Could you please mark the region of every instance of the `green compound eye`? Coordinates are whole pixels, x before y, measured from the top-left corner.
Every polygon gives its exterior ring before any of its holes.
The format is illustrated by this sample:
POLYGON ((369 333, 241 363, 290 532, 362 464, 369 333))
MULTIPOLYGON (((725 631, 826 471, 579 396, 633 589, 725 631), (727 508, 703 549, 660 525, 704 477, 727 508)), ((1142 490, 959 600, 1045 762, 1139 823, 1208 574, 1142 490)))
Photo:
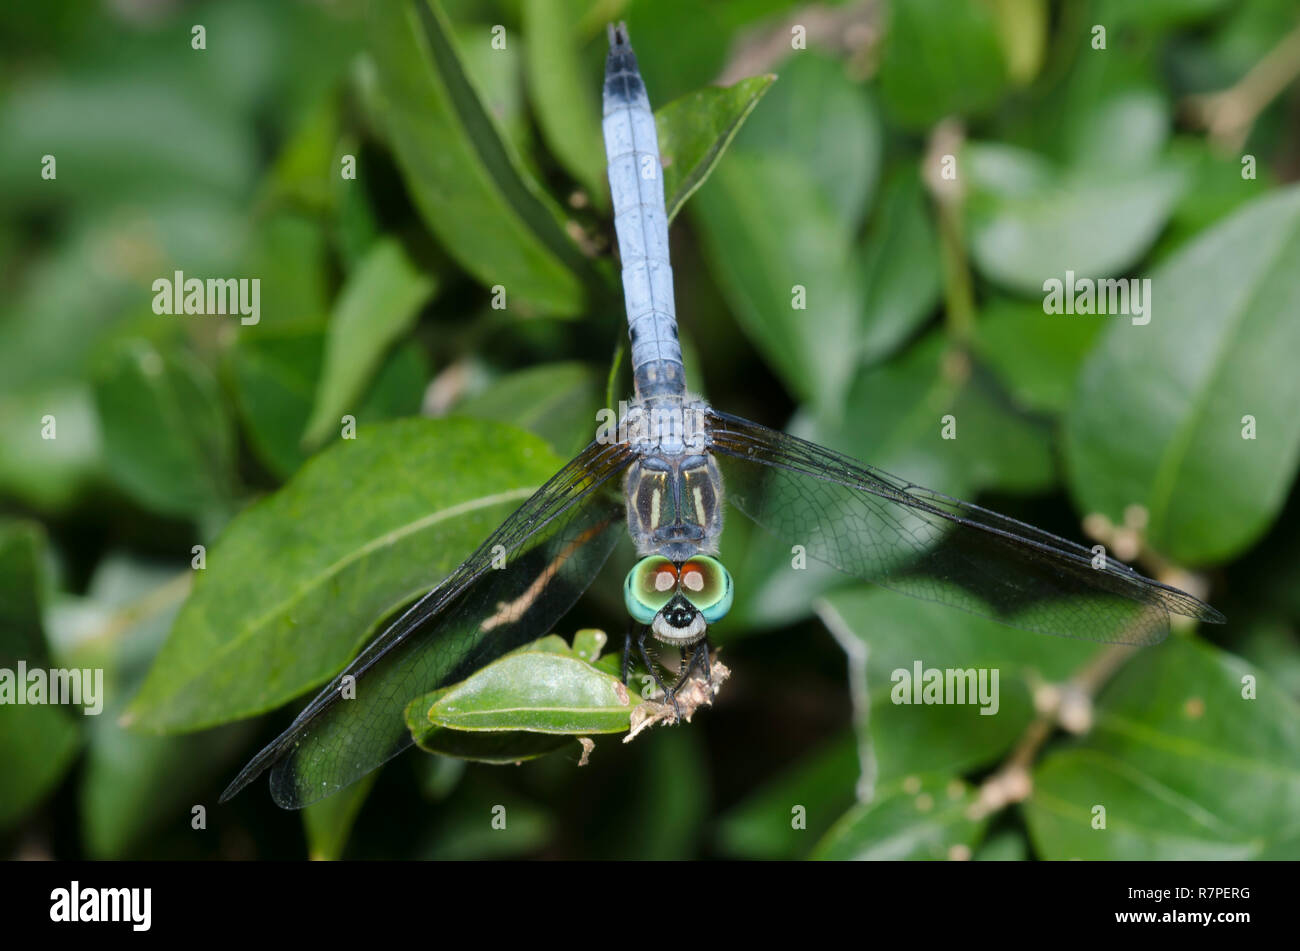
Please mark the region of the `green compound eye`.
POLYGON ((625 583, 625 604, 630 615, 639 623, 650 624, 655 616, 675 595, 678 581, 677 569, 670 560, 661 556, 649 556, 641 560, 629 571, 625 583))
POLYGON ((726 568, 716 559, 706 556, 697 556, 684 563, 678 574, 681 592, 701 613, 707 623, 712 624, 726 615, 733 603, 734 595, 732 579, 726 568))

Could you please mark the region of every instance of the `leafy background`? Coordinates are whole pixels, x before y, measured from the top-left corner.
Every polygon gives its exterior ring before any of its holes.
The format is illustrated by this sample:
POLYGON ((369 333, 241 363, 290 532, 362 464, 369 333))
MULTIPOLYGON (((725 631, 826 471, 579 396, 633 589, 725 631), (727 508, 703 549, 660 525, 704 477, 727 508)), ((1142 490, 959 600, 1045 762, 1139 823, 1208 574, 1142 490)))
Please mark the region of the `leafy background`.
MULTIPOLYGON (((0 707, 0 848, 22 857, 640 857, 1296 858, 1300 853, 1300 508, 1293 490, 1300 439, 1300 218, 1296 11, 1293 1, 927 0, 800 6, 775 0, 646 0, 399 3, 49 3, 0 11, 0 292, 0 665, 102 666, 109 700, 97 719, 56 707, 0 707), (739 600, 716 634, 733 674, 718 703, 687 728, 651 731, 628 746, 601 736, 586 767, 571 750, 500 768, 414 752, 300 817, 274 808, 261 783, 219 808, 223 784, 399 606, 437 581, 515 504, 587 440, 612 371, 616 399, 628 384, 598 122, 605 21, 627 18, 665 141, 678 306, 693 385, 721 408, 815 437, 887 469, 1076 538, 1088 532, 1176 583, 1199 585, 1231 621, 1125 657, 1090 644, 1024 634, 790 564, 731 520, 726 543, 739 600), (172 272, 262 278, 261 323, 153 315, 151 282, 172 272), (892 705, 889 672, 919 660, 929 666, 996 666, 1002 674, 1002 711, 892 705), (1153 322, 1044 315, 1041 281, 1065 273, 1153 279, 1153 322), (1074 707, 1077 734, 1039 729, 1043 684, 1069 682, 1095 702, 1074 707), (1033 783, 1022 803, 995 797, 1017 775, 1033 783), (956 156, 956 182, 935 175, 943 154, 956 156), (342 414, 356 416, 358 439, 338 440, 342 414), (789 49, 793 24, 807 28, 808 50, 789 49), (45 153, 57 156, 57 180, 38 177, 45 153), (342 155, 357 156, 357 180, 339 176, 342 155), (958 439, 939 438, 944 415, 958 419, 958 439), (206 51, 190 48, 194 23, 206 26, 206 51), (792 285, 806 287, 807 310, 791 309, 792 285), (56 416, 57 439, 39 438, 44 415, 56 416)), ((621 551, 558 634, 594 626, 621 635, 621 551)))

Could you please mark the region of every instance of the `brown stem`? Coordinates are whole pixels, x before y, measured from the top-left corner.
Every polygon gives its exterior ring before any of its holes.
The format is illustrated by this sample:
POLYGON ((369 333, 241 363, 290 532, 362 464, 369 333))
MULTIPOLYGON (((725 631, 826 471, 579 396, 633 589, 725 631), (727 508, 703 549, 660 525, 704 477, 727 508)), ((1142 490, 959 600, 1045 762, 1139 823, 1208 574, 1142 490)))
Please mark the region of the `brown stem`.
POLYGON ((1007 806, 1024 800, 1033 792, 1030 770, 1039 753, 1059 725, 1066 725, 1073 733, 1085 732, 1091 725, 1091 703, 1101 689, 1135 653, 1134 647, 1113 643, 1095 654, 1061 685, 1039 688, 1036 700, 1043 709, 1026 728, 999 769, 982 783, 970 812, 971 819, 981 819, 1007 806))
POLYGON ((968 345, 974 333, 975 315, 974 288, 963 231, 962 218, 965 190, 960 169, 954 178, 944 178, 944 159, 958 154, 964 141, 964 131, 960 123, 952 118, 938 123, 931 133, 922 169, 922 178, 935 204, 944 284, 946 322, 952 342, 963 349, 968 345))
POLYGON ((1270 52, 1233 86, 1219 92, 1188 97, 1185 106, 1193 120, 1206 129, 1211 140, 1230 152, 1238 152, 1244 144, 1259 114, 1288 86, 1300 75, 1300 25, 1280 40, 1270 52))
MULTIPOLYGON (((882 34, 882 10, 879 0, 862 0, 858 3, 843 5, 809 4, 796 9, 774 26, 762 26, 741 38, 716 82, 720 86, 729 86, 747 77, 776 71, 777 66, 795 51, 792 46, 792 29, 796 26, 804 27, 806 43, 847 54, 852 64, 871 60, 882 34)), ((868 69, 858 68, 853 71, 862 75, 868 69)))
POLYGON ((163 611, 181 601, 188 595, 193 579, 193 570, 184 570, 167 581, 111 613, 102 628, 91 637, 77 644, 78 649, 86 646, 105 647, 110 646, 125 632, 141 622, 163 611))

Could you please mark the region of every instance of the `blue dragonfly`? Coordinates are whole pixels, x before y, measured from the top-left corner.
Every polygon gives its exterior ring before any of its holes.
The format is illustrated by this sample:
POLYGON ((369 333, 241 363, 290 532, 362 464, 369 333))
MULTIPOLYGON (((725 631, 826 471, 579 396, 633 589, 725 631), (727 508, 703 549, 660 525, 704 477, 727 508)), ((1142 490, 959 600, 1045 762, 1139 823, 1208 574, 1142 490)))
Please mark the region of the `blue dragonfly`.
POLYGON ((1194 596, 1027 524, 898 478, 833 450, 714 409, 687 394, 677 330, 666 212, 655 121, 626 28, 611 25, 603 95, 603 129, 629 331, 634 396, 618 425, 608 427, 504 521, 468 559, 382 631, 223 792, 225 802, 269 768, 273 799, 284 808, 300 808, 347 786, 413 744, 402 714, 409 700, 462 679, 502 655, 550 632, 595 578, 626 527, 639 559, 624 580, 624 600, 630 616, 622 663, 625 683, 634 646, 671 703, 691 674, 709 679, 708 630, 733 604, 733 580, 718 558, 724 501, 788 545, 804 545, 807 555, 845 573, 909 596, 934 601, 1035 632, 1128 644, 1153 644, 1167 635, 1171 613, 1220 624, 1225 617, 1194 596), (648 636, 683 653, 679 681, 664 684, 645 650, 648 636))

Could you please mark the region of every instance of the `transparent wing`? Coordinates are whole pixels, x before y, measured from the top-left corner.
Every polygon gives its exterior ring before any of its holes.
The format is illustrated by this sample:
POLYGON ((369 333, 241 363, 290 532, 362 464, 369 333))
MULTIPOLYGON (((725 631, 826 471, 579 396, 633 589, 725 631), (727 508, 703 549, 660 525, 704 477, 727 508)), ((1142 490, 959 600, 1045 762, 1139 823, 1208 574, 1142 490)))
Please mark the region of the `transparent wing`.
POLYGON ((232 797, 270 766, 272 798, 284 808, 299 808, 329 795, 360 778, 411 745, 403 714, 406 705, 419 695, 460 680, 497 657, 548 633, 594 579, 616 542, 625 515, 615 477, 633 458, 626 446, 591 444, 517 509, 464 563, 377 636, 304 710, 285 732, 256 756, 222 794, 222 802, 232 797))
POLYGON ((839 570, 909 596, 939 602, 1025 629, 1098 641, 1137 644, 1158 643, 1167 633, 1170 612, 1218 624, 1225 620, 1218 611, 1189 594, 1145 577, 1111 558, 1096 568, 1093 553, 1084 547, 1005 516, 918 486, 818 445, 731 415, 711 412, 710 431, 729 500, 756 523, 784 541, 805 546, 807 554, 839 570))

